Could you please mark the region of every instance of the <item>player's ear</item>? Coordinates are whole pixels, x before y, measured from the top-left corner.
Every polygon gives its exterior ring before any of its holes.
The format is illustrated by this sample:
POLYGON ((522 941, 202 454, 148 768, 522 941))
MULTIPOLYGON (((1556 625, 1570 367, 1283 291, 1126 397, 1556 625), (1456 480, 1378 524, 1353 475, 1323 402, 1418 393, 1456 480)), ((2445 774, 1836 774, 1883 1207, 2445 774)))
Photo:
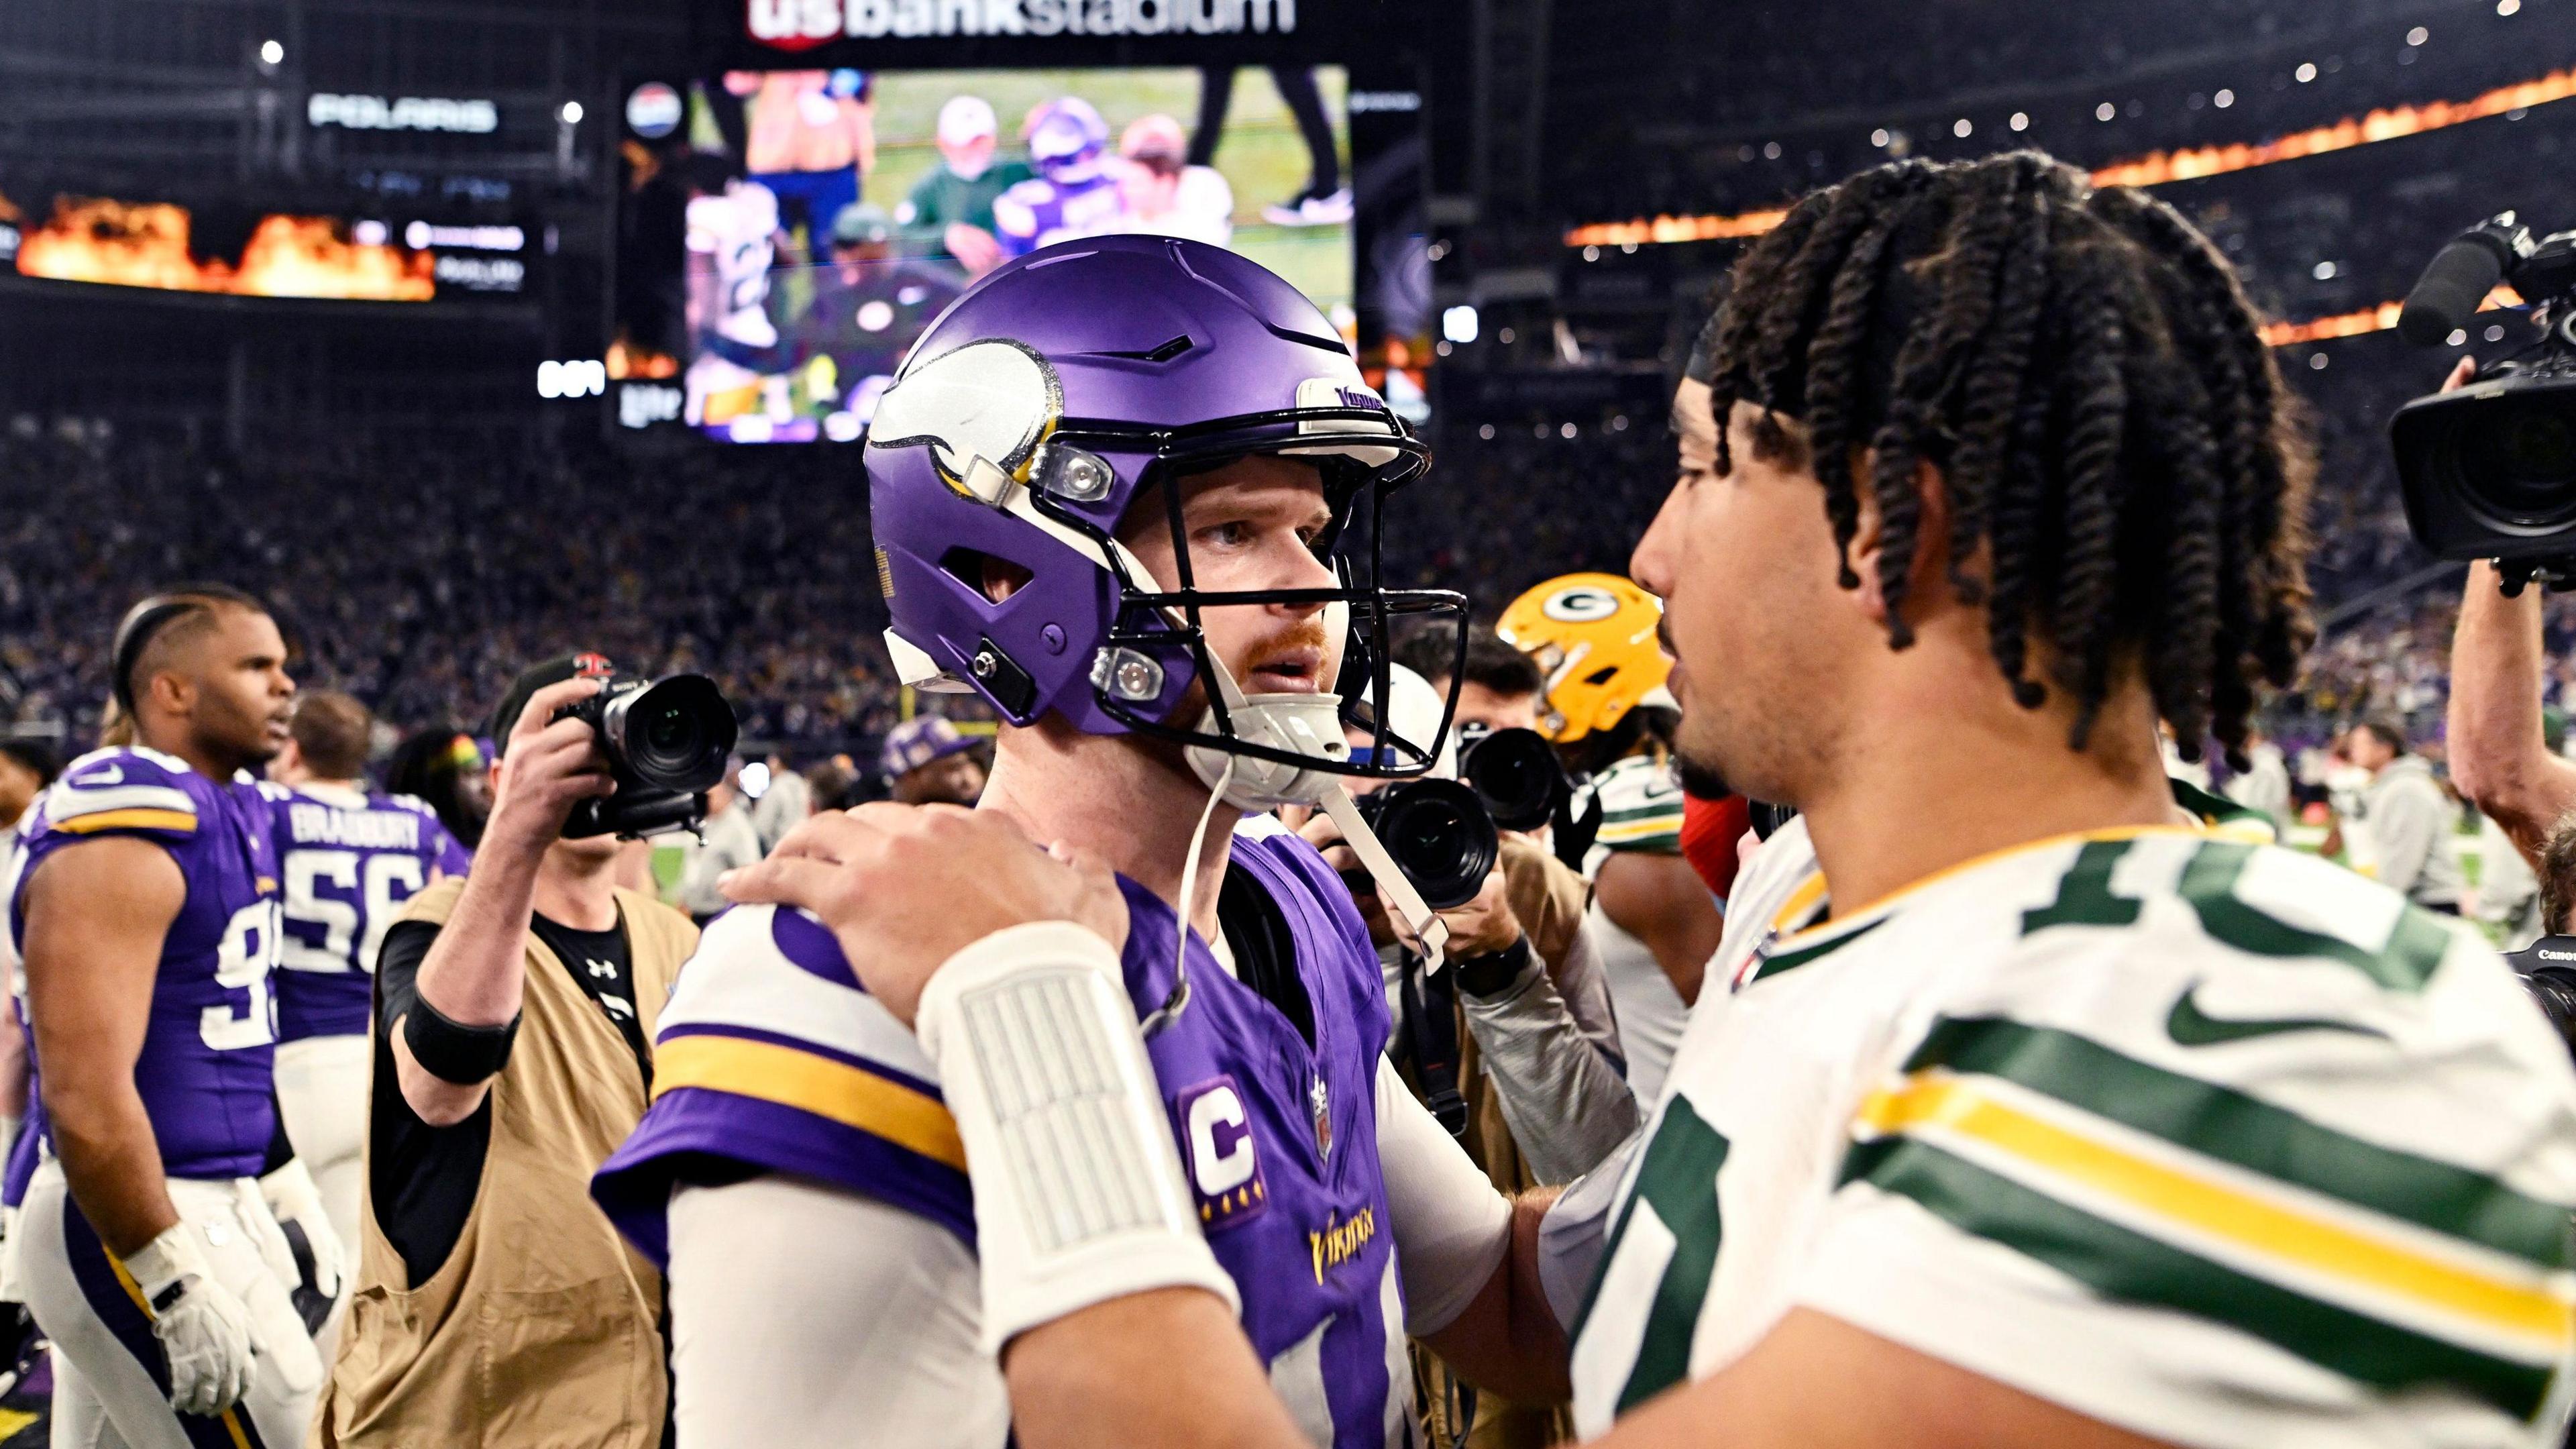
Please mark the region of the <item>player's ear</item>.
MULTIPOLYGON (((1888 544, 1888 524, 1873 486, 1874 452, 1855 449, 1852 471, 1858 504, 1855 534, 1845 556, 1859 583, 1851 593, 1869 621, 1883 627, 1888 619, 1887 597, 1882 583, 1881 558, 1888 544)), ((1930 460, 1917 460, 1914 482, 1919 503, 1913 524, 1914 546, 1908 573, 1907 603, 1918 613, 1928 591, 1947 590, 1949 513, 1945 479, 1930 460)))

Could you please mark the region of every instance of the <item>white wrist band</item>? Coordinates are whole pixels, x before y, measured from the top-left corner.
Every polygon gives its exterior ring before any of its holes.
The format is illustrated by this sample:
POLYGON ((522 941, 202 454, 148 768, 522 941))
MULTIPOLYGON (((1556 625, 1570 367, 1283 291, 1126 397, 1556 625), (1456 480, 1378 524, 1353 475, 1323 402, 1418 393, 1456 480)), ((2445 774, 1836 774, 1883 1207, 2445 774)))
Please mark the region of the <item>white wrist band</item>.
POLYGON ((983 1343, 995 1353, 1016 1334, 1093 1304, 1151 1289, 1180 1286, 1205 1288, 1239 1311, 1237 1292, 1202 1238, 1116 954, 1098 934, 1068 921, 1019 925, 984 938, 946 961, 922 994, 915 1029, 934 1062, 965 1148, 973 1187, 984 1296, 983 1343))

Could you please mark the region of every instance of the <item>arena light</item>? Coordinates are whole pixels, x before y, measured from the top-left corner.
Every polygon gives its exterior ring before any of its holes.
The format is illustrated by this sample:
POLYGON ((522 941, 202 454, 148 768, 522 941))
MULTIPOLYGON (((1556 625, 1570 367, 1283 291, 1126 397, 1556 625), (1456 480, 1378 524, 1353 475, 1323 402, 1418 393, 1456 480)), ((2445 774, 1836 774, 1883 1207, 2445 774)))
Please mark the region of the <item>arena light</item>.
POLYGON ((1476 307, 1462 304, 1449 307, 1444 311, 1442 319, 1443 338, 1454 345, 1466 345, 1476 341, 1480 333, 1480 319, 1476 307))
POLYGON ((537 390, 540 398, 578 398, 604 394, 608 380, 604 362, 597 359, 549 360, 540 363, 537 370, 537 390))
MULTIPOLYGON (((2576 95, 2576 69, 2562 69, 2532 80, 2488 91, 2464 102, 2441 101, 2378 110, 2259 143, 2238 143, 2151 154, 2099 168, 2092 174, 2095 184, 2149 186, 2214 176, 2406 137, 2498 115, 2513 115, 2576 95)), ((1567 246, 1705 241, 1750 237, 1768 231, 1786 215, 1783 207, 1728 216, 1668 216, 1584 225, 1564 234, 1567 246)))
MULTIPOLYGON (((2362 310, 2302 321, 2278 321, 2262 327, 2263 341, 2274 347, 2363 335, 2395 328, 2403 308, 2403 302, 2392 300, 2362 310)), ((2480 310, 2521 305, 2523 300, 2510 286, 2497 286, 2481 304, 2480 310)))

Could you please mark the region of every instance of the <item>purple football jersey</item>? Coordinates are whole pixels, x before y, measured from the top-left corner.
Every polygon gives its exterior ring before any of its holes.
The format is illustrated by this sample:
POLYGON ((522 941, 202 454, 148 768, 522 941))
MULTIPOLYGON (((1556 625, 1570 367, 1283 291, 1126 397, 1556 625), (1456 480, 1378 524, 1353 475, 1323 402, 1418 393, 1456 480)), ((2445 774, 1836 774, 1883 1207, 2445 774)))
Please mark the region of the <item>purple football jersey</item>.
POLYGON ((268 785, 281 885, 282 939, 276 990, 280 1042, 335 1035, 366 1035, 371 1025, 372 973, 384 933, 408 899, 446 869, 461 849, 427 805, 411 797, 319 786, 294 789, 268 785))
MULTIPOLYGON (((36 805, 16 874, 6 885, 11 941, 23 942, 26 880, 51 854, 86 840, 119 834, 147 839, 166 848, 183 873, 186 896, 164 939, 135 1079, 169 1177, 219 1179, 257 1174, 275 1129, 272 1086, 275 1015, 270 988, 278 944, 277 887, 268 801, 248 779, 218 785, 176 758, 144 748, 99 750, 74 762, 36 805)), ((43 1065, 30 1046, 31 1078, 40 1079, 43 1065)))
MULTIPOLYGON (((1194 935, 1188 944, 1189 1007, 1147 1046, 1211 1248, 1239 1287, 1244 1328, 1303 1424, 1331 1423, 1337 1449, 1405 1443, 1411 1395, 1385 1190, 1377 1153, 1374 1083, 1389 1029, 1379 963, 1344 886, 1305 842, 1286 834, 1235 840, 1232 860, 1265 891, 1287 923, 1316 1024, 1313 1049, 1279 1009, 1229 974, 1194 935)), ((733 1181, 747 1170, 792 1173, 860 1192, 942 1224, 973 1244, 973 1204, 962 1149, 916 1040, 863 993, 830 932, 807 916, 765 909, 735 911, 711 926, 664 1014, 656 1050, 656 1099, 634 1135, 602 1167, 592 1191, 624 1233, 658 1260, 666 1251, 664 1212, 675 1181, 733 1181)), ((1172 989, 1175 912, 1147 890, 1121 879, 1133 920, 1123 967, 1139 1016, 1161 1005, 1172 989)))
POLYGON ((1127 213, 1124 195, 1114 178, 1105 174, 1065 182, 1036 177, 1016 184, 994 200, 996 234, 1005 257, 1016 257, 1060 241, 1098 235, 1114 229, 1127 213))

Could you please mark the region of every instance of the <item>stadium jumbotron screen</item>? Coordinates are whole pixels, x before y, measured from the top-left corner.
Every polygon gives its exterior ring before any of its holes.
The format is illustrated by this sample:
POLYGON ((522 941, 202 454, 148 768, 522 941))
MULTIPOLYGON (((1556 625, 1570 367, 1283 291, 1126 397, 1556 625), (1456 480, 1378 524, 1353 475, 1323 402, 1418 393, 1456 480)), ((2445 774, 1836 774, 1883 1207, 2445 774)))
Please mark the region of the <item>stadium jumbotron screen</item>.
POLYGON ((973 280, 1009 258, 1061 240, 1111 233, 1161 233, 1227 245, 1288 278, 1351 335, 1356 327, 1346 76, 1340 68, 1153 68, 872 71, 731 71, 677 87, 640 86, 629 106, 629 131, 665 144, 627 146, 629 211, 621 253, 619 334, 612 375, 665 379, 681 391, 681 422, 735 442, 857 441, 911 341, 973 280))

